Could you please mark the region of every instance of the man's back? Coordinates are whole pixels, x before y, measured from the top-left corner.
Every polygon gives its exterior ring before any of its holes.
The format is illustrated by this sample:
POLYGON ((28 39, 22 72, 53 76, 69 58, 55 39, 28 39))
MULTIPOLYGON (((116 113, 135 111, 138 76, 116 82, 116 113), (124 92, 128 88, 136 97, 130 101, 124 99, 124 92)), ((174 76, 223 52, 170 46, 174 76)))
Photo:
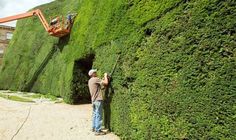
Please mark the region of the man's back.
POLYGON ((92 103, 93 102, 99 100, 103 100, 101 92, 101 87, 102 81, 97 77, 93 77, 89 79, 88 83, 89 89, 91 96, 92 103))

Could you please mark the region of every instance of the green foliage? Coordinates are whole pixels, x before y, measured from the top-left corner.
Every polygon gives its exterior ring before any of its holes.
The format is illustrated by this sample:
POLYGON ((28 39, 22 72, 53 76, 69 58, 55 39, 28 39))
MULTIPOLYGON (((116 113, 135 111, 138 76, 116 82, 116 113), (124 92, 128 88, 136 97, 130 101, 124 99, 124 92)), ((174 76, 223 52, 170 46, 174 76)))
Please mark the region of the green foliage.
POLYGON ((158 1, 150 0, 119 0, 115 1, 109 0, 71 1, 70 3, 60 0, 41 7, 45 9, 48 16, 59 12, 64 12, 71 8, 79 12, 69 39, 58 40, 47 35, 36 18, 20 21, 8 51, 5 55, 0 77, 0 88, 5 89, 23 90, 42 63, 47 62, 38 76, 31 90, 43 93, 51 93, 57 96, 62 96, 67 103, 74 103, 78 96, 88 97, 86 86, 86 70, 90 69, 76 64, 94 53, 95 55, 93 67, 98 69, 100 78, 106 72, 111 72, 117 58, 121 56, 113 75, 111 84, 105 96, 106 112, 109 119, 105 121, 111 129, 123 139, 234 139, 236 135, 236 108, 235 104, 236 100, 235 94, 236 88, 236 48, 236 19, 236 3, 231 0, 220 1, 192 0, 193 1, 179 0, 158 1), (54 45, 59 46, 50 57, 46 57, 54 45), (46 61, 45 57, 51 59, 46 61))
MULTIPOLYGON (((68 100, 72 100, 68 97, 70 93, 70 83, 72 72, 73 66, 73 62, 66 62, 64 57, 69 54, 64 53, 64 49, 66 48, 68 43, 69 37, 64 38, 60 39, 53 37, 49 36, 39 21, 38 17, 33 17, 21 20, 17 23, 17 27, 12 40, 4 58, 4 60, 1 71, 0 80, 1 89, 5 89, 18 90, 39 92, 45 94, 52 93, 56 96, 61 96, 68 100)), ((75 4, 69 6, 65 3, 68 3, 64 0, 59 2, 57 1, 35 8, 39 8, 43 12, 49 22, 49 19, 58 15, 62 15, 66 16, 68 11, 77 12, 79 3, 80 2, 76 0, 70 1, 75 4)))

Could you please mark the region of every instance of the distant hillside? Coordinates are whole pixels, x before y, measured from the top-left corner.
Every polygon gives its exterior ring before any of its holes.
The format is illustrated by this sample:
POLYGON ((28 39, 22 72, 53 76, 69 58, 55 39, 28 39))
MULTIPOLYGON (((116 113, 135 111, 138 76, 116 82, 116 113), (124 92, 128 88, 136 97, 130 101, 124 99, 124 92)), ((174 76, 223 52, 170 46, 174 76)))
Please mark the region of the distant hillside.
POLYGON ((152 139, 224 139, 233 140, 236 136, 236 43, 236 2, 229 0, 213 0, 209 1, 201 0, 165 0, 161 1, 147 0, 120 0, 114 1, 108 0, 72 1, 59 0, 39 7, 48 16, 60 14, 66 15, 67 11, 77 11, 78 13, 71 36, 59 39, 49 37, 36 17, 19 21, 13 38, 5 56, 0 76, 0 89, 8 89, 39 92, 63 97, 67 103, 76 103, 89 98, 87 83, 87 72, 91 67, 98 68, 100 77, 105 72, 111 72, 113 67, 117 63, 110 87, 105 92, 105 125, 110 128, 123 139, 147 140, 152 139))

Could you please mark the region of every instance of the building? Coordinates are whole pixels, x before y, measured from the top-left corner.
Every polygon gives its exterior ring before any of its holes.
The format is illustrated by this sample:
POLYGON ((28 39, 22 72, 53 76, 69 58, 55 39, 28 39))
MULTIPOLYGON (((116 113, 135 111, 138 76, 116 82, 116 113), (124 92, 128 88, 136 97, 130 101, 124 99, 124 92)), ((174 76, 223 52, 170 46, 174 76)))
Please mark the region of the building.
POLYGON ((2 64, 2 59, 5 51, 8 46, 9 43, 12 38, 14 30, 16 29, 13 27, 2 25, 0 25, 0 64, 2 64))

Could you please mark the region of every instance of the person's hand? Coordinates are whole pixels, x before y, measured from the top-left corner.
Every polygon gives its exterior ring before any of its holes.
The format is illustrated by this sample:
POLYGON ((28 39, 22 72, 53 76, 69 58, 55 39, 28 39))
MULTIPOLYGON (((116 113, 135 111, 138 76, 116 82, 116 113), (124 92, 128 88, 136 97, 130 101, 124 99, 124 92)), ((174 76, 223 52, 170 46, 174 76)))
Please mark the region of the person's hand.
POLYGON ((106 73, 104 73, 104 77, 107 77, 109 75, 106 73))

